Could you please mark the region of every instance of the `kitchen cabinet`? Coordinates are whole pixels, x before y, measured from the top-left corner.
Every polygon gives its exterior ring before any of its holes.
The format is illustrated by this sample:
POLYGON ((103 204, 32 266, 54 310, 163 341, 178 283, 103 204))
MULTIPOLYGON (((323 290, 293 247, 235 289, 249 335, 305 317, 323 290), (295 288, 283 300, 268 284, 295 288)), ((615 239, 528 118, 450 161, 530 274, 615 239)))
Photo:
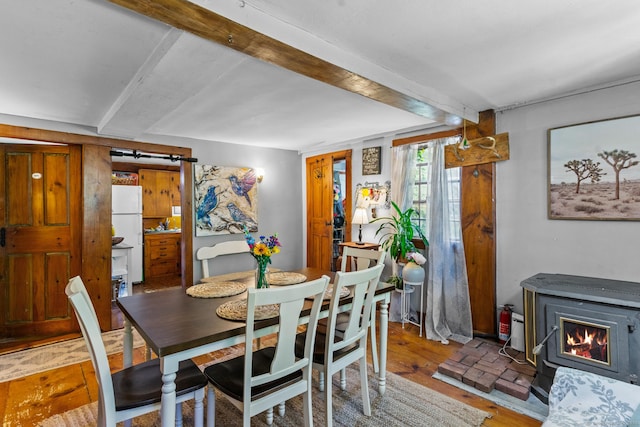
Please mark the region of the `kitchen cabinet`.
POLYGON ((147 169, 139 169, 140 183, 143 190, 143 218, 163 218, 170 217, 172 213, 171 207, 180 204, 180 173, 171 171, 147 169))
POLYGON ((145 260, 144 264, 145 280, 159 276, 172 275, 180 275, 181 271, 180 251, 181 239, 181 233, 160 232, 162 233, 155 233, 145 234, 145 260))

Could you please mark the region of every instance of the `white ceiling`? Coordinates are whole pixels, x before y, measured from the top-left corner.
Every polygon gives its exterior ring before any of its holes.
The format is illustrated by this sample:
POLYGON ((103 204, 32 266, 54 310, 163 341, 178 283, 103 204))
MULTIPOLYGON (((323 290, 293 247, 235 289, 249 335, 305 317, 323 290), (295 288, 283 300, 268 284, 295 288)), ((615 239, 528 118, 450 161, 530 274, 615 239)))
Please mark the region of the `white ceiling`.
MULTIPOLYGON (((443 124, 294 73, 150 19, 103 0, 2 0, 0 19, 0 113, 77 124, 102 135, 148 141, 159 135, 290 149, 305 152, 338 143, 412 131, 443 124)), ((509 108, 551 98, 640 79, 640 4, 635 0, 604 1, 600 0, 449 0, 384 0, 201 0, 196 3, 266 35, 425 102, 446 113, 474 120, 480 110, 509 108)))

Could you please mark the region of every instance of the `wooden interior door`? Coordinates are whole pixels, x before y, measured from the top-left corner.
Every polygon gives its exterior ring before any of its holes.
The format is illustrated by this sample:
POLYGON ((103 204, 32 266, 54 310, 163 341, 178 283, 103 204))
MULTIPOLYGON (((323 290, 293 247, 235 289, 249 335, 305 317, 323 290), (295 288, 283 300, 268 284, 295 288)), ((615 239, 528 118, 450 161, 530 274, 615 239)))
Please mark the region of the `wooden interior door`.
POLYGON ((0 314, 0 330, 4 338, 58 335, 75 331, 77 327, 64 290, 69 278, 81 272, 81 237, 80 232, 82 204, 80 148, 71 146, 15 145, 0 144, 0 159, 3 167, 0 176, 2 191, 0 198, 0 223, 2 236, 0 236, 0 292, 2 299, 0 314))
POLYGON ((307 220, 307 266, 313 268, 319 268, 332 271, 333 251, 333 162, 338 159, 346 159, 345 213, 346 217, 345 232, 345 239, 350 240, 351 204, 351 149, 307 158, 306 162, 307 220))
POLYGON ((327 270, 331 269, 332 251, 332 232, 333 228, 332 221, 333 206, 332 183, 332 160, 329 154, 307 158, 306 163, 307 205, 307 266, 313 268, 319 268, 327 270))

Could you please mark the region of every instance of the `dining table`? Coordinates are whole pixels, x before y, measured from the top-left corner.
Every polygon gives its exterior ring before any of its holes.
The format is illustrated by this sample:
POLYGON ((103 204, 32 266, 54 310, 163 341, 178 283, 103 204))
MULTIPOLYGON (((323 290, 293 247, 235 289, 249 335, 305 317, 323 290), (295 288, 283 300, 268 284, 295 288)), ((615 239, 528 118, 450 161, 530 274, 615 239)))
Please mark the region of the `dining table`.
MULTIPOLYGON (((160 368, 162 373, 161 422, 163 427, 175 425, 176 398, 175 387, 176 372, 181 361, 239 344, 244 343, 245 322, 221 318, 216 312, 219 306, 230 301, 246 298, 246 291, 237 295, 218 298, 197 298, 188 295, 184 288, 177 287, 150 293, 142 293, 119 298, 116 302, 124 316, 123 359, 125 367, 133 365, 133 327, 144 340, 147 346, 160 360, 160 368)), ((384 394, 386 386, 386 363, 388 324, 388 309, 390 297, 395 285, 380 282, 375 292, 374 307, 379 304, 379 354, 378 385, 380 394, 384 394)), ((262 337, 277 332, 278 321, 277 317, 255 322, 256 337, 262 337)), ((326 275, 333 281, 334 272, 311 268, 305 268, 292 271, 304 275, 307 281, 316 279, 326 275)), ((255 282, 253 271, 248 274, 224 275, 220 279, 242 281, 249 287, 253 287, 255 282)), ((351 296, 346 296, 340 299, 340 311, 348 311, 351 306, 351 296)), ((311 305, 310 301, 302 311, 299 323, 304 324, 308 322, 311 305)), ((327 298, 321 309, 321 317, 328 316, 329 301, 327 298)))

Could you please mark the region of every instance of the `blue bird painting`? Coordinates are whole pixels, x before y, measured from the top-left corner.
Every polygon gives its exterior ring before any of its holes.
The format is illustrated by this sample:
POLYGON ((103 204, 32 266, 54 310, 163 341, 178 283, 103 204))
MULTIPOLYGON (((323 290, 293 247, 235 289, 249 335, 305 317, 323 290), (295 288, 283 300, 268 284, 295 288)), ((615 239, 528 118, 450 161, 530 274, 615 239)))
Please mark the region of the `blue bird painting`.
POLYGON ((211 229, 212 227, 211 220, 208 214, 217 207, 218 203, 218 199, 217 195, 215 191, 216 187, 212 185, 208 188, 207 192, 203 198, 198 206, 196 214, 198 222, 206 224, 211 229))
POLYGON ((237 206, 231 202, 227 204, 227 207, 233 220, 238 223, 246 225, 250 230, 258 227, 253 219, 247 215, 237 206))
POLYGON ((251 169, 240 178, 234 175, 230 175, 229 178, 233 192, 237 195, 241 197, 245 197, 245 198, 251 207, 251 200, 248 193, 252 189, 256 182, 255 170, 251 169))

